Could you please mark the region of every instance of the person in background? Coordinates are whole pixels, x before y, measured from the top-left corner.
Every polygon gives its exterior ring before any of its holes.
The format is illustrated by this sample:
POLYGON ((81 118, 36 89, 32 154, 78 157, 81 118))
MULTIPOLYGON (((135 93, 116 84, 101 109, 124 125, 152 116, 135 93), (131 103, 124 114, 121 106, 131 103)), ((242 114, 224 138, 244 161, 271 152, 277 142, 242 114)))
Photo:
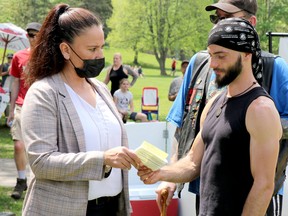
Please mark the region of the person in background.
POLYGON ((75 215, 100 216, 109 215, 113 216, 120 215, 126 216, 130 215, 131 209, 128 191, 128 171, 132 165, 137 167, 141 162, 134 152, 129 150, 126 131, 110 93, 105 84, 95 79, 105 66, 105 60, 103 55, 104 39, 103 25, 99 18, 88 10, 81 8, 72 8, 65 4, 59 4, 51 9, 45 20, 37 38, 36 45, 29 62, 26 83, 30 87, 27 93, 23 107, 21 120, 22 124, 22 132, 30 166, 34 175, 31 180, 24 202, 22 215, 55 215, 68 216, 75 215))
POLYGON ((20 199, 22 195, 23 191, 27 190, 26 166, 27 162, 25 149, 22 137, 21 130, 21 124, 20 120, 22 111, 21 111, 26 93, 27 93, 28 88, 25 84, 25 74, 29 73, 26 69, 31 51, 34 48, 37 35, 41 27, 41 24, 36 22, 31 22, 26 26, 27 35, 30 44, 29 48, 16 52, 13 57, 10 70, 10 74, 13 78, 11 89, 11 95, 10 102, 9 115, 7 119, 7 125, 11 125, 12 121, 11 133, 14 144, 14 158, 18 174, 17 182, 11 195, 12 198, 16 199, 20 199))
POLYGON ((133 79, 131 82, 130 86, 132 87, 135 83, 138 77, 137 73, 136 73, 128 66, 122 64, 122 57, 120 53, 115 53, 113 59, 113 65, 109 67, 108 67, 106 76, 104 82, 107 85, 111 80, 111 94, 113 97, 114 92, 119 89, 120 80, 124 78, 128 78, 128 75, 131 75, 133 79))
POLYGON ((170 85, 168 96, 168 100, 170 101, 174 101, 176 97, 181 86, 186 69, 189 63, 189 61, 187 60, 183 60, 181 63, 181 68, 182 76, 178 77, 174 79, 173 80, 170 85))
POLYGON ((139 71, 137 71, 139 76, 142 78, 144 77, 143 70, 141 65, 139 65, 138 70, 139 71))
MULTIPOLYGON (((11 98, 11 89, 12 79, 10 75, 9 74, 11 63, 13 58, 13 54, 12 53, 8 53, 7 56, 7 62, 4 64, 3 64, 1 76, 2 76, 2 80, 1 85, 3 87, 4 91, 8 92, 8 93, 11 98)), ((6 121, 9 115, 9 103, 4 112, 6 119, 6 121)), ((9 126, 5 120, 7 126, 10 127, 11 127, 11 123, 9 126)))
POLYGON ((147 184, 152 184, 160 180, 172 182, 187 182, 201 176, 200 199, 200 210, 199 215, 265 215, 274 190, 274 181, 276 165, 279 151, 279 141, 282 136, 282 130, 280 118, 272 98, 268 94, 257 82, 254 74, 261 63, 259 40, 256 30, 249 22, 241 18, 230 18, 219 21, 210 32, 208 39, 208 50, 210 57, 209 65, 215 71, 217 87, 228 87, 220 93, 215 96, 207 103, 201 116, 201 123, 200 130, 195 139, 191 149, 185 157, 175 163, 165 166, 158 170, 153 171, 143 166, 139 169, 138 174, 143 182, 147 184))
POLYGON ((175 58, 175 57, 172 58, 171 71, 171 76, 174 76, 176 71, 176 66, 177 62, 175 58))
MULTIPOLYGON (((12 53, 8 53, 7 56, 7 62, 3 64, 1 75, 2 79, 1 86, 4 87, 5 83, 5 82, 9 76, 9 72, 12 59, 13 59, 13 55, 12 53)), ((8 86, 10 86, 9 84, 8 86)))
MULTIPOLYGON (((209 57, 207 53, 201 62, 196 64, 203 52, 197 52, 191 59, 186 72, 179 92, 170 110, 166 119, 177 126, 173 142, 174 153, 170 158, 177 161, 189 151, 191 144, 199 130, 200 126, 200 117, 204 107, 207 102, 219 89, 215 88, 215 76, 212 69, 205 65, 205 60, 209 57), (204 65, 198 75, 197 73, 197 67, 202 64, 204 65), (206 78, 208 82, 203 82, 206 78), (187 110, 193 110, 193 113, 187 110), (191 121, 188 120, 191 116, 191 121)), ((280 115, 283 129, 283 136, 281 141, 281 145, 286 148, 288 135, 287 127, 288 111, 288 104, 284 98, 288 98, 288 68, 287 64, 283 58, 278 57, 273 60, 273 68, 271 82, 271 88, 267 90, 273 99, 280 115)), ((254 26, 256 26, 257 20, 256 16, 257 10, 257 0, 231 0, 227 1, 222 0, 212 5, 207 6, 205 10, 215 10, 215 14, 210 15, 210 21, 214 24, 225 18, 234 17, 240 17, 249 21, 254 26)), ((268 216, 276 216, 281 215, 281 196, 275 195, 272 199, 267 212, 268 216)), ((161 209, 161 197, 159 194, 162 188, 169 187, 169 196, 166 203, 169 205, 177 186, 173 183, 163 182, 159 186, 157 192, 157 203, 161 209)), ((189 192, 196 194, 196 213, 198 216, 199 202, 199 191, 200 181, 198 179, 189 183, 189 192)), ((263 61, 264 72, 270 67, 267 61, 263 61)), ((178 184, 178 189, 179 197, 183 186, 183 184, 178 184)), ((263 82, 267 81, 268 74, 263 74, 263 82)))
POLYGON ((116 90, 113 96, 114 100, 115 103, 118 110, 122 117, 123 122, 126 123, 128 118, 134 121, 140 120, 142 122, 146 122, 148 121, 147 116, 146 114, 139 112, 134 112, 133 94, 129 91, 129 88, 130 84, 128 79, 127 78, 123 78, 120 82, 120 89, 116 90))

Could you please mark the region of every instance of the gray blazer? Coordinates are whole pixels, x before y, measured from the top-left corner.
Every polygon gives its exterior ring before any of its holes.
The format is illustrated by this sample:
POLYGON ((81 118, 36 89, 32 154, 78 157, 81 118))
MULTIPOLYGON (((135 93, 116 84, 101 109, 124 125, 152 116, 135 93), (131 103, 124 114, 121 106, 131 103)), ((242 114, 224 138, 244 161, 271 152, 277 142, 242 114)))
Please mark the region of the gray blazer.
MULTIPOLYGON (((28 90, 22 110, 22 116, 21 121, 23 138, 28 156, 29 163, 34 175, 29 186, 23 205, 22 215, 48 216, 50 215, 69 216, 73 215, 81 216, 86 215, 86 210, 88 199, 88 180, 100 180, 104 178, 104 163, 103 152, 95 152, 97 151, 86 152, 85 146, 84 133, 80 120, 62 79, 59 73, 36 82, 28 90)), ((128 146, 127 135, 122 122, 109 91, 104 83, 96 80, 88 80, 107 104, 118 120, 122 130, 122 146, 128 146)), ((117 214, 118 216, 130 215, 130 209, 128 185, 128 171, 122 171, 123 189, 119 201, 119 210, 117 214)))

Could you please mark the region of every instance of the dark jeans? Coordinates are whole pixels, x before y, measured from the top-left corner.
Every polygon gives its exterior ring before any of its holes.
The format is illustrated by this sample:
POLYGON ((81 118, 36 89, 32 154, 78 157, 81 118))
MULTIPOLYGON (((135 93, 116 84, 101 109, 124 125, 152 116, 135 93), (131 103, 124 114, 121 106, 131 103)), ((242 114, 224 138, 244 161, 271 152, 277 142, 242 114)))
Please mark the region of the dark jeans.
POLYGON ((116 216, 116 213, 118 209, 118 196, 120 195, 118 195, 114 197, 100 197, 100 198, 88 201, 87 208, 86 216, 116 216))

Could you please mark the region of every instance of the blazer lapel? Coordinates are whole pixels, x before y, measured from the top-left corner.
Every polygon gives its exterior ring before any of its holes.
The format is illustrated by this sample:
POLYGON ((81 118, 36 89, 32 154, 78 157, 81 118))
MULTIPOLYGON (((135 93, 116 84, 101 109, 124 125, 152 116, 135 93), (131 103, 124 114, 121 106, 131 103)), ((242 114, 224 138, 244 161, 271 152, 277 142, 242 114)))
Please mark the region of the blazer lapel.
POLYGON ((64 82, 61 77, 60 73, 58 74, 57 74, 53 77, 59 92, 59 103, 62 103, 63 107, 65 107, 68 116, 71 122, 71 124, 76 135, 77 142, 80 150, 82 152, 86 152, 86 149, 85 140, 83 128, 77 112, 66 88, 64 82))

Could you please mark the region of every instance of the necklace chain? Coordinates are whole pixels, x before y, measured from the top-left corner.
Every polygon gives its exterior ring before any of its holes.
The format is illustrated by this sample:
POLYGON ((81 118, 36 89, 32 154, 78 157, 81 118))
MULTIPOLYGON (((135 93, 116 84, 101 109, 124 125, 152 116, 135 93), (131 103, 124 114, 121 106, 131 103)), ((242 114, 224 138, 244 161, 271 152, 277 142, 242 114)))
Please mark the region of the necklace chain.
MULTIPOLYGON (((223 107, 229 102, 229 98, 225 99, 227 98, 225 96, 222 102, 222 105, 218 108, 216 112, 216 116, 217 118, 221 115, 223 107), (224 100, 226 99, 226 101, 224 100)), ((230 98, 235 98, 244 94, 250 90, 256 83, 255 80, 248 88, 238 94, 235 95, 230 98)))

